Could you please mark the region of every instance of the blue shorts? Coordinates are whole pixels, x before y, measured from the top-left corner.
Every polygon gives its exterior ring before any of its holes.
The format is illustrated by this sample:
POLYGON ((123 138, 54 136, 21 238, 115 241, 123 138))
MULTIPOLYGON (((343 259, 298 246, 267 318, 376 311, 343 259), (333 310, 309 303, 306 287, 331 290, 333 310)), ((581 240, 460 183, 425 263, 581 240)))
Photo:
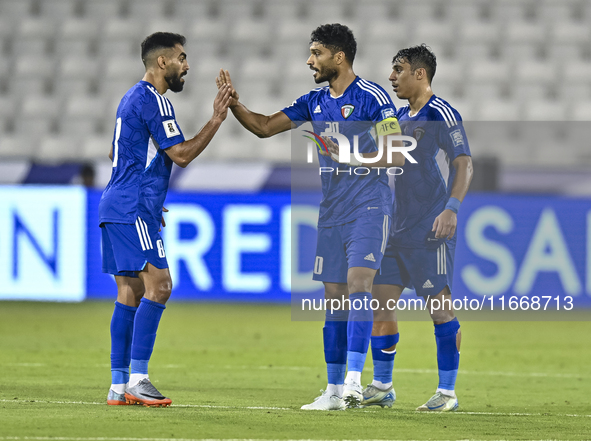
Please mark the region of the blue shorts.
POLYGON ((374 278, 374 285, 383 284, 400 285, 410 289, 414 288, 418 296, 436 296, 448 285, 451 294, 453 278, 453 262, 455 249, 449 249, 446 243, 442 243, 438 248, 434 249, 405 248, 388 245, 383 259, 380 273, 374 278))
POLYGON ((101 225, 102 235, 102 245, 103 259, 102 272, 120 276, 137 277, 137 272, 143 270, 147 262, 160 269, 168 268, 162 239, 158 231, 159 227, 150 226, 139 217, 134 224, 105 223, 101 225))
POLYGON ((375 215, 360 218, 348 223, 332 227, 318 227, 318 234, 316 255, 313 273, 313 280, 331 283, 347 283, 347 277, 348 269, 354 267, 365 267, 375 269, 380 268, 387 242, 391 218, 387 215, 375 215))

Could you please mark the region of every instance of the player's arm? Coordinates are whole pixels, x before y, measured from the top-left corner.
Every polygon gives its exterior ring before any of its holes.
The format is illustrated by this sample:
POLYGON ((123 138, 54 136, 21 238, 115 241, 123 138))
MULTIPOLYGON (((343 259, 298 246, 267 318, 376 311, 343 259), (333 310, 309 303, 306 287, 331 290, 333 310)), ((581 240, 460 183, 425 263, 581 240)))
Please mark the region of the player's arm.
POLYGON ((109 153, 108 156, 111 161, 113 160, 113 147, 112 145, 109 153))
POLYGON ((219 89, 225 85, 229 85, 232 90, 232 99, 229 107, 235 117, 246 129, 260 138, 266 138, 291 129, 292 127, 292 122, 286 114, 280 111, 269 115, 264 115, 251 111, 239 101, 239 95, 233 87, 229 71, 221 69, 219 75, 216 79, 216 84, 219 89))
POLYGON ((229 86, 225 86, 219 89, 213 104, 214 110, 213 115, 197 135, 190 139, 165 149, 166 154, 170 157, 173 162, 179 166, 184 168, 193 160, 200 155, 210 142, 224 120, 226 119, 228 107, 232 98, 232 91, 229 86))
POLYGON ((446 237, 450 239, 454 236, 457 225, 457 214, 459 206, 467 193, 473 176, 473 169, 471 157, 464 154, 455 158, 452 163, 456 171, 452 186, 450 199, 443 212, 435 219, 432 230, 436 232, 435 237, 440 238, 446 237))
MULTIPOLYGON (((400 127, 396 118, 389 118, 382 121, 376 125, 379 140, 381 136, 383 140, 383 149, 381 157, 378 161, 371 161, 371 159, 375 158, 380 154, 379 150, 374 152, 364 153, 360 153, 361 158, 370 159, 370 162, 360 161, 352 156, 349 165, 354 166, 362 166, 370 168, 402 167, 405 162, 405 156, 399 151, 388 154, 388 135, 401 135, 400 127)), ((325 137, 326 144, 332 158, 337 162, 339 154, 338 145, 332 139, 325 137)), ((402 148, 404 146, 402 141, 393 141, 391 146, 402 148)), ((328 156, 327 152, 320 151, 324 156, 328 156)))

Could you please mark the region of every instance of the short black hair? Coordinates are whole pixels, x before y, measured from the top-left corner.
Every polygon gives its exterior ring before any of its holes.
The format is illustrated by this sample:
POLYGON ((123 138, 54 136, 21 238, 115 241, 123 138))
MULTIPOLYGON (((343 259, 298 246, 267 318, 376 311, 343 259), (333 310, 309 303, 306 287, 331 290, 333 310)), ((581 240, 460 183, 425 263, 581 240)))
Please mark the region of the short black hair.
POLYGON ((430 48, 430 47, 423 43, 421 45, 399 50, 397 54, 393 57, 392 63, 405 61, 409 63, 411 67, 411 71, 413 72, 418 68, 424 68, 426 71, 428 80, 430 84, 435 74, 437 64, 435 55, 430 48))
POLYGON ((184 46, 186 42, 186 38, 180 34, 164 32, 156 32, 145 38, 141 45, 141 56, 142 60, 146 65, 146 59, 149 53, 157 49, 174 48, 178 44, 184 46))
POLYGON ((352 31, 346 26, 338 23, 322 25, 315 29, 311 34, 310 44, 316 42, 330 49, 333 54, 340 51, 344 52, 346 58, 352 66, 356 54, 357 44, 352 31))

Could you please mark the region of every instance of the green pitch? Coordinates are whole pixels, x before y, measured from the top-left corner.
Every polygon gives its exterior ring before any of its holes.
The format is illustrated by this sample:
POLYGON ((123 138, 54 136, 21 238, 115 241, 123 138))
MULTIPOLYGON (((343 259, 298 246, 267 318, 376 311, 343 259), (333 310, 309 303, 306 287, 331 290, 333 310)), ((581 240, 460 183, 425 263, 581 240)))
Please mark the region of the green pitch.
MULTIPOLYGON (((589 439, 591 435, 591 322, 462 322, 463 339, 457 391, 461 410, 452 414, 420 414, 413 411, 433 394, 437 381, 433 326, 428 322, 401 322, 401 338, 396 359, 394 383, 398 398, 392 409, 359 409, 336 412, 301 411, 298 407, 312 401, 326 384, 322 347, 322 322, 291 322, 288 306, 222 304, 218 305, 170 303, 162 320, 150 369, 151 378, 160 391, 173 399, 173 407, 161 409, 105 405, 110 380, 109 361, 109 327, 112 303, 74 304, 0 303, 0 439, 98 439, 106 441, 124 438, 163 439, 589 439)), ((371 360, 368 356, 363 382, 371 382, 371 360)))

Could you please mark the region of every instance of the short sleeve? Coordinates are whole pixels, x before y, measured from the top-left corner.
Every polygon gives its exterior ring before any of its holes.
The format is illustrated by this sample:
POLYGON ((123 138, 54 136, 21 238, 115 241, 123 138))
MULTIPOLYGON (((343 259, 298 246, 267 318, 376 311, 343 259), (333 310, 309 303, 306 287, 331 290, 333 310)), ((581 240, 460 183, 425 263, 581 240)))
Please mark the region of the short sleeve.
POLYGON ((182 142, 185 140, 184 136, 176 120, 172 104, 168 99, 149 89, 146 100, 142 108, 142 117, 147 126, 150 133, 161 149, 165 149, 182 142))
POLYGON ((447 113, 448 117, 443 119, 439 122, 439 142, 441 147, 447 152, 448 156, 452 162, 457 157, 461 155, 466 155, 471 156, 471 154, 467 138, 461 117, 457 111, 448 108, 449 112, 447 113))
POLYGON ((360 78, 358 85, 365 93, 365 103, 368 114, 371 121, 372 122, 377 124, 387 119, 396 118, 396 109, 389 95, 378 85, 360 78))
POLYGON ((310 94, 308 93, 295 100, 291 105, 282 109, 282 112, 285 113, 292 122, 299 125, 298 122, 311 121, 311 117, 309 107, 310 94))

